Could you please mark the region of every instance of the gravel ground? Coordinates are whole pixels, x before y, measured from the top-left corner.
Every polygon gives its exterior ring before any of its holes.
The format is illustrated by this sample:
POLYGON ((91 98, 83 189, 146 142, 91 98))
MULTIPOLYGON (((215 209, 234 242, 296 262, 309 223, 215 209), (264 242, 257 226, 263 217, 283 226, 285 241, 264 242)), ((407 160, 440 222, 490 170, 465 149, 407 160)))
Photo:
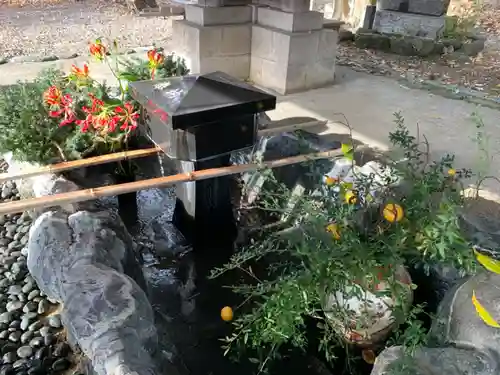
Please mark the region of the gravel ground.
MULTIPOLYGON (((0 375, 36 375, 53 374, 65 371, 72 366, 72 354, 69 345, 65 342, 63 329, 57 306, 53 301, 49 301, 38 288, 35 282, 28 272, 26 264, 26 245, 31 224, 31 218, 26 213, 13 215, 0 215, 0 355, 0 375)), ((1 201, 19 200, 19 196, 15 184, 10 181, 0 186, 0 193, 1 201)))
POLYGON ((88 53, 88 43, 98 37, 113 39, 117 40, 121 48, 128 49, 135 47, 155 45, 165 47, 168 51, 168 44, 171 39, 171 19, 160 17, 140 17, 130 13, 124 5, 95 0, 86 0, 78 2, 53 5, 46 5, 42 7, 27 6, 19 8, 0 5, 0 58, 24 55, 32 55, 57 56, 88 53))

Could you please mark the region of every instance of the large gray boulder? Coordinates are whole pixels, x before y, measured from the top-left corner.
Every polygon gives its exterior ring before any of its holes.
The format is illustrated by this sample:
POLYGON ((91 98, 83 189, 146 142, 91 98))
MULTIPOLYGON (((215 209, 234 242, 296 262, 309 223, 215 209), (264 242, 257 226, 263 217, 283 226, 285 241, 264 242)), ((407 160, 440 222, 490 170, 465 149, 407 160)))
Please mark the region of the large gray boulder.
MULTIPOLYGON (((94 371, 99 375, 112 374, 150 375, 156 373, 153 357, 157 348, 157 336, 152 308, 146 294, 142 271, 135 256, 133 241, 119 217, 111 212, 96 210, 92 204, 66 206, 41 213, 32 226, 28 243, 28 268, 40 288, 48 297, 61 303, 63 307, 62 317, 71 343, 78 346, 91 362, 94 371)), ((61 177, 44 178, 42 186, 34 184, 35 196, 74 190, 77 186, 61 177)))
POLYGON ((496 321, 500 321, 500 275, 484 271, 457 284, 447 293, 441 304, 429 334, 429 347, 420 348, 412 355, 404 355, 402 347, 394 347, 387 349, 380 354, 372 371, 372 375, 393 374, 399 374, 403 368, 405 375, 491 375, 500 373, 500 329, 488 325, 480 318, 472 301, 473 292, 480 303, 491 315, 496 321))

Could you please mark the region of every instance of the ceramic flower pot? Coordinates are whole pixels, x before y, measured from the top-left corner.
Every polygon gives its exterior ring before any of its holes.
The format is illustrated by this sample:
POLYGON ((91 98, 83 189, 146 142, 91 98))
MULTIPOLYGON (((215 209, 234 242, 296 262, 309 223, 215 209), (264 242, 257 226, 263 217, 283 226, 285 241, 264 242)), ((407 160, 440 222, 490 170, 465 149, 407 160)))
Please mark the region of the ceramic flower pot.
POLYGON ((408 287, 403 289, 399 297, 388 293, 382 295, 382 292, 391 290, 389 284, 382 276, 372 288, 362 287, 367 284, 362 282, 349 284, 342 290, 335 291, 328 296, 324 306, 324 310, 327 318, 334 329, 346 342, 363 348, 372 347, 384 341, 396 327, 397 323, 393 314, 396 298, 403 298, 403 306, 409 308, 413 299, 413 295, 411 287, 411 278, 404 266, 397 266, 394 277, 403 285, 408 287), (334 311, 341 309, 348 311, 348 319, 341 320, 334 311))

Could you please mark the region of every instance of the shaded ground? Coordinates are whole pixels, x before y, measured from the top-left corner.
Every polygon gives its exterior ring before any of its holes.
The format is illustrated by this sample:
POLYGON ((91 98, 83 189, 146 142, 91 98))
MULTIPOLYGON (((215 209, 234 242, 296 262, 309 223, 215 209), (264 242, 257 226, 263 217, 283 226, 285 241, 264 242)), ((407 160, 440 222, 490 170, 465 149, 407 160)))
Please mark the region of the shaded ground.
POLYGON ((99 37, 115 39, 124 50, 134 47, 156 45, 164 47, 168 44, 171 38, 171 20, 160 17, 140 17, 130 13, 124 5, 100 0, 87 0, 51 5, 43 0, 43 6, 10 7, 6 4, 9 0, 4 0, 0 5, 0 58, 22 55, 55 55, 88 54, 87 50, 89 42, 99 37))
POLYGON ((356 70, 372 74, 383 75, 399 78, 420 78, 428 80, 438 80, 445 84, 457 85, 487 93, 494 97, 500 95, 500 10, 492 7, 486 7, 481 10, 477 23, 480 29, 487 33, 488 37, 485 50, 475 57, 471 57, 456 53, 452 53, 438 57, 426 58, 401 56, 379 51, 358 49, 352 42, 344 42, 340 45, 338 60, 339 64, 351 67, 356 70))

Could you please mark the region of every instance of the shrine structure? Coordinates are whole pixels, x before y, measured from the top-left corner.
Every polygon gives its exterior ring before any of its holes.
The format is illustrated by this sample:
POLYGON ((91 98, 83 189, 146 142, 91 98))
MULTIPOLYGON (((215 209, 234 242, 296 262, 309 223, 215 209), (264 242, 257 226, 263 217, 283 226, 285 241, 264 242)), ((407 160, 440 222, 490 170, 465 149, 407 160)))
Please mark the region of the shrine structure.
POLYGON ((184 58, 193 73, 206 73, 218 70, 239 78, 248 80, 258 86, 272 90, 280 94, 286 94, 325 86, 333 83, 335 72, 335 62, 338 38, 338 31, 323 27, 323 13, 316 11, 310 11, 310 0, 260 0, 252 4, 245 0, 199 0, 197 5, 185 5, 185 20, 173 20, 173 36, 176 53, 184 58))

